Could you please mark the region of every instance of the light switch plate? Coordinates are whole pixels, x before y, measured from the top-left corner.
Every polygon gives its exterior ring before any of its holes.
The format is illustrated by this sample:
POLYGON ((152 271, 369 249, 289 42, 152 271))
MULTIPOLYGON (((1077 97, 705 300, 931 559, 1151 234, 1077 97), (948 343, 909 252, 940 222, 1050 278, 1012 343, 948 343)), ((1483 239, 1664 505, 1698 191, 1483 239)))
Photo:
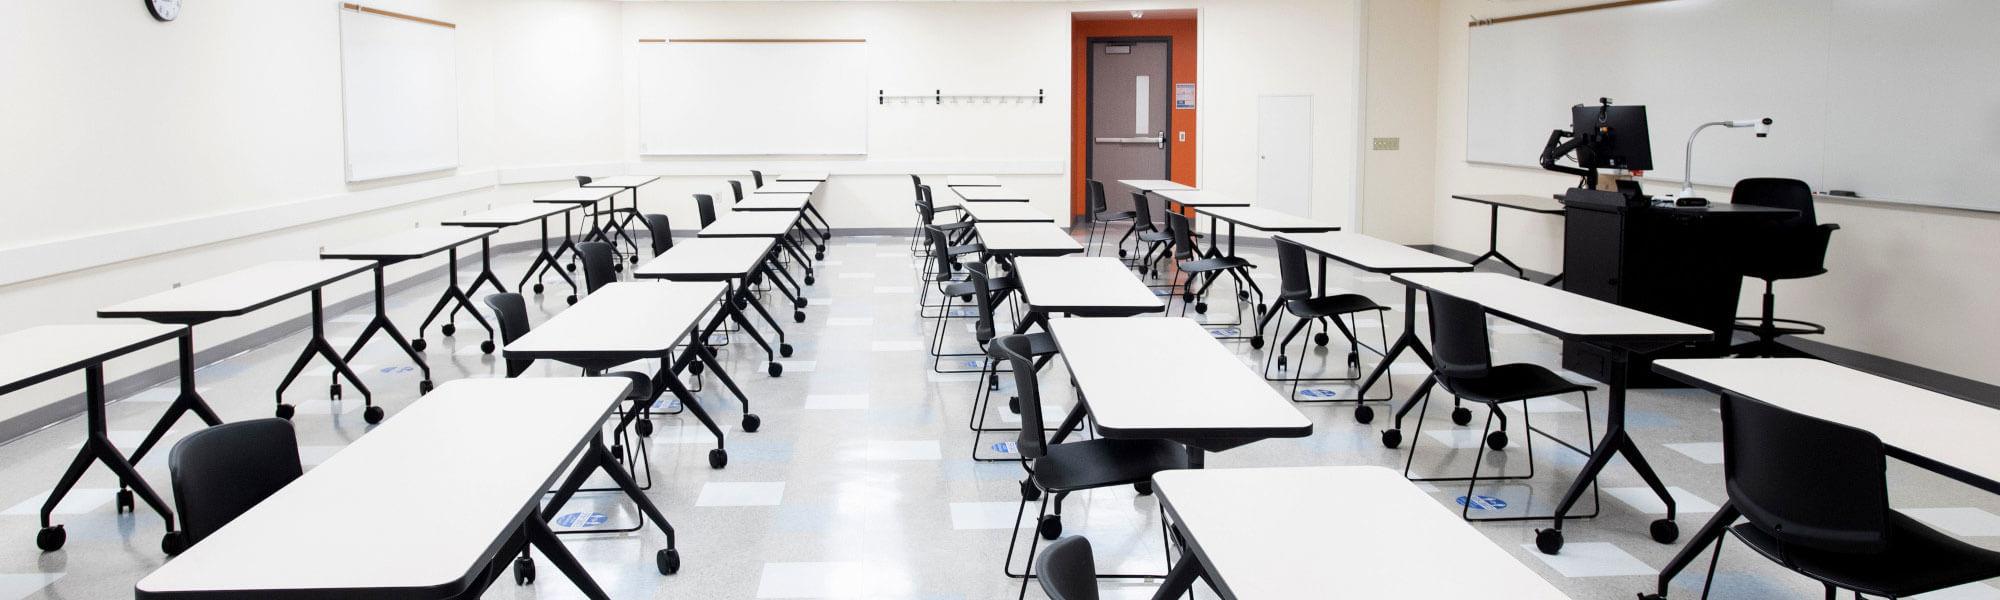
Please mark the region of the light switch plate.
POLYGON ((1400 138, 1393 137, 1381 138, 1372 138, 1372 149, 1379 151, 1392 151, 1399 150, 1400 146, 1400 138))

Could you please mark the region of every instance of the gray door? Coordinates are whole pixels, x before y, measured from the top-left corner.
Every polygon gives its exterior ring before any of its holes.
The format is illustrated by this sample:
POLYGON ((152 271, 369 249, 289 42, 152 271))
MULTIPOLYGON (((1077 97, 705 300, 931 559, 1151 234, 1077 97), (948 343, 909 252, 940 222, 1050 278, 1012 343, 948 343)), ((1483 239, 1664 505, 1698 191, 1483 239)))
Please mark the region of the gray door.
POLYGON ((1167 133, 1171 108, 1170 45, 1165 41, 1092 41, 1090 49, 1090 150, 1087 177, 1105 183, 1107 202, 1112 212, 1130 210, 1132 189, 1116 182, 1128 179, 1168 179, 1167 133))

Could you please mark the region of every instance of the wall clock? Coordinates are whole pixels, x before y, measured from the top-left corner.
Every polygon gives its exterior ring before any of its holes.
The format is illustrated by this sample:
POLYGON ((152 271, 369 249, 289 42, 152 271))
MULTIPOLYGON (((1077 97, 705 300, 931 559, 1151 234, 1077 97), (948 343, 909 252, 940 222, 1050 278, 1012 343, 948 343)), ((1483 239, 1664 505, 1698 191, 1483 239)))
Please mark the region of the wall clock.
POLYGON ((181 0, 143 0, 148 10, 155 19, 162 22, 170 22, 176 19, 181 9, 181 0))

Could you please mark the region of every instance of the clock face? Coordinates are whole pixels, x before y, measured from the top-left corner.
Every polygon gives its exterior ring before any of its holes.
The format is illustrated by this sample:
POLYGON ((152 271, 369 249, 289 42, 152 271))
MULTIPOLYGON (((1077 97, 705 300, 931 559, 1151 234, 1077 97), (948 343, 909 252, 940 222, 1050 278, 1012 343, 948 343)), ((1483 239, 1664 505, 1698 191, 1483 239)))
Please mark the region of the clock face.
POLYGON ((181 0, 144 0, 150 13, 159 21, 172 21, 177 18, 181 8, 181 0))

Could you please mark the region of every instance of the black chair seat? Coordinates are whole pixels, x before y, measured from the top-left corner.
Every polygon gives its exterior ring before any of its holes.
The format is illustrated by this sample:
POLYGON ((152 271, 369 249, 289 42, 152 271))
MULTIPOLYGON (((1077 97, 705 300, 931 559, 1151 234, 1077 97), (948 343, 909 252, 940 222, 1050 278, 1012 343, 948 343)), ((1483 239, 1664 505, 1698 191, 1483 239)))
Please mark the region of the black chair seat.
POLYGON ((1096 439, 1049 445, 1045 456, 1035 461, 1034 479, 1044 491, 1063 492, 1144 482, 1160 471, 1189 468, 1186 450, 1182 445, 1163 440, 1124 440, 1096 439))
POLYGON ((1789 565, 1797 571, 1844 588, 1875 596, 1905 597, 1987 579, 2000 574, 2000 554, 1965 543, 1928 527, 1901 513, 1888 512, 1888 551, 1875 555, 1826 552, 1794 545, 1786 546, 1746 520, 1730 528, 1744 543, 1773 561, 1789 565))
POLYGON ((1200 272, 1239 268, 1254 268, 1254 265, 1247 260, 1239 257, 1218 257, 1205 259, 1191 260, 1180 263, 1181 271, 1200 272))
POLYGON ((1154 230, 1139 232, 1137 236, 1140 241, 1149 243, 1154 242, 1171 242, 1171 236, 1163 231, 1154 230))
POLYGON ((1572 382, 1539 365, 1527 363, 1493 365, 1484 377, 1472 378, 1446 377, 1440 381, 1450 391, 1465 400, 1488 404, 1502 403, 1575 392, 1590 391, 1593 387, 1572 382))
POLYGON ((1100 214, 1093 217, 1093 221, 1106 222, 1111 222, 1131 220, 1136 219, 1136 213, 1133 211, 1123 211, 1121 212, 1100 214))
POLYGON ((962 230, 973 226, 975 222, 967 221, 956 221, 954 222, 934 224, 932 226, 944 231, 950 232, 962 230))
POLYGON ((1051 334, 1044 332, 1027 334, 1030 348, 1030 355, 1040 357, 1057 353, 1059 349, 1051 334))
POLYGON ((620 371, 603 374, 607 377, 624 377, 631 380, 632 386, 625 396, 625 400, 643 400, 652 397, 651 376, 644 373, 632 371, 620 371))
POLYGON ((949 255, 954 257, 983 252, 984 248, 982 244, 964 244, 966 245, 953 246, 946 249, 949 255))
POLYGON ((1331 296, 1314 297, 1301 300, 1290 300, 1285 303, 1287 310, 1293 315, 1305 318, 1315 318, 1328 317, 1370 310, 1381 310, 1385 308, 1362 294, 1340 294, 1331 296))

